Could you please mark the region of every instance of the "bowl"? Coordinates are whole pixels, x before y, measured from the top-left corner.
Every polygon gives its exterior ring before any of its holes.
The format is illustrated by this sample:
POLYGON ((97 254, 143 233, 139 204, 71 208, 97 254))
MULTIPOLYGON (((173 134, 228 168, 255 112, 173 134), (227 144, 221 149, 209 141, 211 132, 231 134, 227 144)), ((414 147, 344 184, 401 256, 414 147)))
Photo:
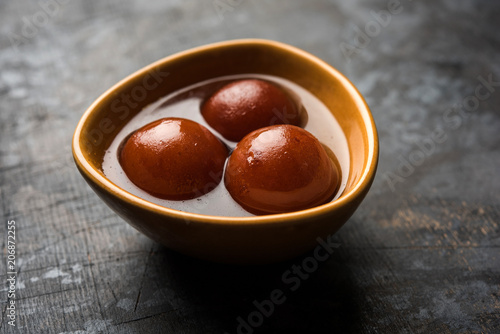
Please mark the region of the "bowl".
POLYGON ((341 73, 320 59, 298 48, 278 42, 258 39, 245 39, 221 42, 195 48, 166 57, 132 74, 109 89, 88 108, 77 125, 73 139, 73 154, 76 165, 83 177, 100 198, 121 217, 140 232, 171 249, 187 255, 216 262, 240 264, 264 264, 293 258, 327 242, 328 237, 338 231, 358 207, 367 193, 375 176, 378 159, 378 139, 374 122, 368 107, 360 93, 341 73), (338 199, 320 206, 305 210, 280 214, 246 217, 229 217, 202 215, 180 211, 158 205, 129 193, 112 182, 104 175, 102 167, 104 154, 121 128, 144 107, 166 95, 187 86, 216 77, 245 73, 252 73, 272 75, 287 79, 307 89, 327 106, 339 123, 346 137, 350 155, 350 164, 346 187, 338 199))

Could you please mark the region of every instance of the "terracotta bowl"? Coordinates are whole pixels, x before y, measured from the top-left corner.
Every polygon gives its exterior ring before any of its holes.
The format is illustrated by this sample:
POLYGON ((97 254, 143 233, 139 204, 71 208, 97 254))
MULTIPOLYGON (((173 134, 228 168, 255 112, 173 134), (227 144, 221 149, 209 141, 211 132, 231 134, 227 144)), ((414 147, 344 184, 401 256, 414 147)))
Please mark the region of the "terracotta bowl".
POLYGON ((73 154, 77 167, 87 182, 102 200, 131 225, 152 239, 176 251, 199 258, 223 263, 257 264, 274 262, 292 258, 316 247, 320 238, 324 240, 339 230, 357 208, 367 193, 375 176, 378 159, 378 139, 374 122, 368 107, 363 98, 353 85, 339 72, 323 61, 310 54, 289 45, 267 40, 247 39, 222 42, 196 48, 164 58, 138 71, 116 84, 95 101, 86 111, 77 126, 73 140, 73 154), (323 205, 309 209, 290 213, 249 217, 232 217, 212 216, 182 212, 155 204, 129 193, 112 182, 103 174, 102 163, 105 152, 121 128, 144 107, 169 93, 210 78, 245 73, 253 73, 273 75, 287 79, 307 89, 324 103, 332 112, 342 128, 346 137, 350 154, 350 166, 346 188, 338 199, 323 205))

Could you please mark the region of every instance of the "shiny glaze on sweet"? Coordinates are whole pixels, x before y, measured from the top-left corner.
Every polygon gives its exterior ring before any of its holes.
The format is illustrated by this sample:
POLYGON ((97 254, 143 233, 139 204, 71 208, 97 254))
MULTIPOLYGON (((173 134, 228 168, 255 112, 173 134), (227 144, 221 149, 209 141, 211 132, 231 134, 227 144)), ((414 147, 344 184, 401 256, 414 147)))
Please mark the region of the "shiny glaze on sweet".
POLYGON ((205 101, 201 108, 201 112, 207 123, 224 137, 229 140, 237 142, 249 133, 260 128, 277 124, 287 124, 298 125, 301 123, 300 108, 297 104, 286 91, 277 85, 267 81, 258 79, 245 79, 229 83, 218 90, 205 101))
POLYGON ((314 136, 304 129, 290 125, 276 125, 256 130, 245 137, 238 144, 228 160, 225 173, 225 185, 234 200, 248 211, 255 214, 268 214, 290 212, 314 207, 330 200, 338 188, 340 179, 339 172, 322 145, 314 136))
POLYGON ((175 200, 182 200, 194 198, 204 195, 216 187, 222 179, 224 165, 228 154, 228 150, 225 145, 203 126, 193 121, 180 118, 163 118, 143 126, 126 139, 119 153, 119 161, 124 171, 128 177, 135 185, 151 194, 160 198, 175 200))

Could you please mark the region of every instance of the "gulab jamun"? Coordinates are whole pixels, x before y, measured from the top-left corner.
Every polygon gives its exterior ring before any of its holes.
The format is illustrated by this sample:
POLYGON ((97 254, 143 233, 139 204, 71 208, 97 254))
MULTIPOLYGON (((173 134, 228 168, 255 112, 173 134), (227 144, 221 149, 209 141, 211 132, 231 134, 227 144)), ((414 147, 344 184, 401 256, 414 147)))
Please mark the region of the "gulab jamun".
POLYGON ((301 121, 300 108, 287 92, 280 87, 270 82, 258 79, 244 79, 227 84, 218 90, 204 102, 201 108, 201 113, 208 124, 225 138, 231 141, 237 142, 249 133, 260 128, 277 124, 285 124, 300 125, 301 121))
POLYGON ((213 134, 206 128, 198 123, 190 120, 179 118, 164 118, 148 124, 137 130, 125 141, 119 154, 119 161, 124 171, 130 180, 140 188, 157 197, 172 200, 183 200, 198 197, 210 191, 218 185, 222 178, 225 163, 228 153, 227 147, 213 134))
POLYGON ((226 188, 235 201, 248 211, 254 214, 271 214, 289 212, 310 208, 323 204, 332 199, 339 185, 339 171, 328 155, 321 143, 309 132, 299 127, 291 125, 275 125, 257 130, 249 134, 240 141, 229 158, 226 168, 224 180, 226 188))

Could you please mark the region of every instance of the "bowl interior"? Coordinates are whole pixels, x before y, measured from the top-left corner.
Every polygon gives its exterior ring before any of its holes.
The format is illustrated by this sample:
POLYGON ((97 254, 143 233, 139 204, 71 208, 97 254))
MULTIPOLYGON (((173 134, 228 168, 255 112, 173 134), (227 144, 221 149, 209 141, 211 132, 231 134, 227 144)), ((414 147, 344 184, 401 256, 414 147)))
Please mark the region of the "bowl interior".
POLYGON ((74 149, 76 159, 86 171, 98 178, 105 178, 102 168, 104 154, 117 134, 128 121, 149 104, 170 93, 195 83, 220 76, 249 73, 273 75, 287 79, 307 89, 324 103, 334 115, 342 128, 346 137, 350 154, 350 169, 346 187, 342 195, 337 201, 353 194, 364 179, 372 179, 378 152, 375 127, 368 108, 360 94, 346 78, 330 66, 312 55, 293 47, 275 42, 259 40, 241 40, 218 43, 190 50, 171 56, 154 63, 131 75, 114 86, 93 103, 82 118, 75 134, 74 149))

